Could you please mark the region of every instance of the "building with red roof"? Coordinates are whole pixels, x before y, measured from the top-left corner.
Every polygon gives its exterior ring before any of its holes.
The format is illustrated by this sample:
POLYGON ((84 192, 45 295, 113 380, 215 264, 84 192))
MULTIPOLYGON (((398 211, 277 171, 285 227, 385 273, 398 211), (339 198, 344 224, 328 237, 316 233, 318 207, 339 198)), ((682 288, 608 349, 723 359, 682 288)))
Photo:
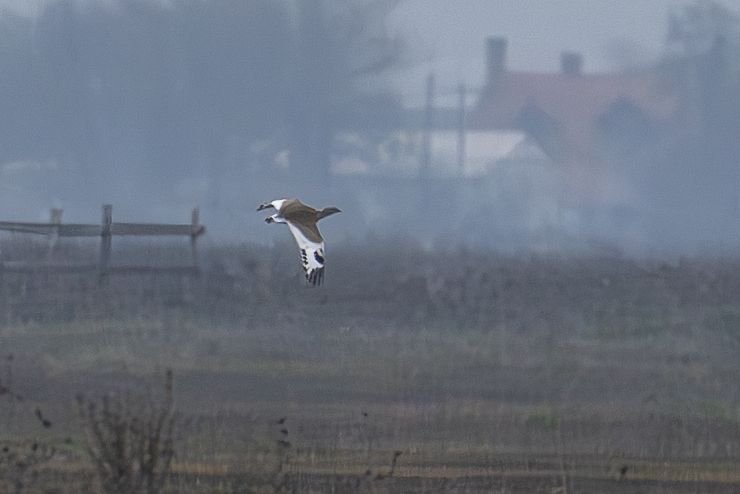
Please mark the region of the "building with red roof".
POLYGON ((572 199, 580 203, 596 201, 602 204, 618 204, 630 201, 630 183, 620 171, 621 163, 630 159, 630 155, 655 142, 662 129, 672 124, 680 112, 680 95, 658 68, 646 68, 620 72, 591 74, 583 71, 583 60, 580 54, 569 52, 561 54, 561 72, 547 73, 512 71, 507 68, 506 60, 507 40, 494 36, 486 41, 487 77, 477 103, 469 116, 468 125, 470 129, 520 129, 533 137, 541 147, 568 177, 572 199))

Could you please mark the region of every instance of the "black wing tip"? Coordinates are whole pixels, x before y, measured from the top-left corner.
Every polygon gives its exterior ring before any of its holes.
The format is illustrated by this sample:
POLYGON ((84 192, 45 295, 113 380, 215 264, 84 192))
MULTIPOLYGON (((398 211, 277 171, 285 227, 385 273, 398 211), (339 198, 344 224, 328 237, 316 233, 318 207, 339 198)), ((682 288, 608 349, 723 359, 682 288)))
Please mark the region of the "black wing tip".
POLYGON ((314 286, 320 286, 324 279, 324 267, 318 268, 313 270, 309 273, 306 274, 306 278, 309 285, 314 286))

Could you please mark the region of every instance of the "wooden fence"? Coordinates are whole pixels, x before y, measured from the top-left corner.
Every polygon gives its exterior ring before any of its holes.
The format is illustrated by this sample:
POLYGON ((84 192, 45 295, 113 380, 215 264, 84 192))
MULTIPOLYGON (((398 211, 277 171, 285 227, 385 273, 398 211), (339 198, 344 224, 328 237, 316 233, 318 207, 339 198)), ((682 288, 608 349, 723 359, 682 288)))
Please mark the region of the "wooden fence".
POLYGON ((200 224, 198 208, 192 209, 191 224, 113 223, 111 205, 103 205, 101 224, 62 224, 62 209, 52 209, 49 223, 13 222, 0 221, 0 231, 7 231, 19 233, 42 235, 48 237, 48 251, 47 262, 7 261, 0 263, 0 271, 26 273, 40 270, 62 272, 82 272, 86 271, 97 272, 102 280, 112 273, 161 272, 170 272, 196 275, 199 271, 197 249, 197 240, 205 231, 205 226, 200 224), (189 266, 111 266, 112 240, 113 236, 189 236, 192 260, 189 266), (100 237, 99 257, 97 263, 73 263, 55 264, 51 262, 55 248, 62 237, 100 237))

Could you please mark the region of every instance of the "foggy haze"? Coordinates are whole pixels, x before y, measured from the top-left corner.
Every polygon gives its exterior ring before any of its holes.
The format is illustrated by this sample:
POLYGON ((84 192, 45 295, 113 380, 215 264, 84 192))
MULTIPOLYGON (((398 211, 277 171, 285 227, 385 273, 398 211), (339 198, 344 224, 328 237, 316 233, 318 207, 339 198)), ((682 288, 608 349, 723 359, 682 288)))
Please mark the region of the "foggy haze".
POLYGON ((740 0, 0 0, 0 493, 57 494, 371 493, 728 494, 740 491, 740 0))
MULTIPOLYGON (((724 2, 723 23, 692 18, 690 3, 673 1, 639 2, 574 1, 536 2, 353 1, 94 1, 5 1, 0 4, 0 74, 0 171, 4 219, 35 220, 46 218, 49 207, 63 207, 66 221, 90 221, 103 203, 114 203, 118 215, 134 219, 183 221, 190 207, 200 206, 212 238, 260 240, 267 234, 251 214, 254 205, 271 197, 298 196, 314 205, 339 204, 350 212, 327 227, 335 238, 361 238, 368 233, 409 235, 425 244, 473 242, 508 249, 560 250, 598 245, 638 253, 729 249, 737 245, 738 195, 733 131, 738 120, 735 87, 740 87, 735 68, 712 56, 712 40, 721 35, 729 57, 738 47, 737 2, 724 2), (495 175, 422 179, 422 148, 387 154, 397 132, 411 129, 422 136, 427 75, 435 74, 431 136, 433 174, 455 168, 455 138, 442 135, 455 133, 459 110, 457 84, 465 83, 467 118, 478 113, 486 92, 486 39, 492 35, 506 39, 506 70, 517 73, 558 74, 563 51, 579 54, 585 76, 654 70, 662 82, 649 90, 675 99, 671 113, 631 115, 618 136, 592 138, 593 147, 574 169, 536 133, 507 124, 494 132, 524 131, 526 143, 554 162, 524 174, 534 195, 522 194, 521 179, 495 175), (669 18, 675 19, 698 30, 672 42, 669 18), (585 199, 573 198, 571 188, 592 189, 585 199), (633 131, 644 116, 646 133, 633 131)), ((526 159, 521 171, 541 167, 526 159)), ((592 132, 604 130, 591 120, 592 132)))

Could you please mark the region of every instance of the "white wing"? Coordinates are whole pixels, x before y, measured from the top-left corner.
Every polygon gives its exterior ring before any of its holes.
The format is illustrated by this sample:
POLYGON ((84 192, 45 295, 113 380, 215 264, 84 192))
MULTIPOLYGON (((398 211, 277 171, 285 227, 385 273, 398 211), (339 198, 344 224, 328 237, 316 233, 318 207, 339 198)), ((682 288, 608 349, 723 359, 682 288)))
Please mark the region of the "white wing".
POLYGON ((313 285, 319 285, 323 282, 325 261, 324 252, 324 242, 315 242, 308 240, 301 230, 288 220, 287 224, 299 247, 301 256, 302 265, 308 282, 313 285))

